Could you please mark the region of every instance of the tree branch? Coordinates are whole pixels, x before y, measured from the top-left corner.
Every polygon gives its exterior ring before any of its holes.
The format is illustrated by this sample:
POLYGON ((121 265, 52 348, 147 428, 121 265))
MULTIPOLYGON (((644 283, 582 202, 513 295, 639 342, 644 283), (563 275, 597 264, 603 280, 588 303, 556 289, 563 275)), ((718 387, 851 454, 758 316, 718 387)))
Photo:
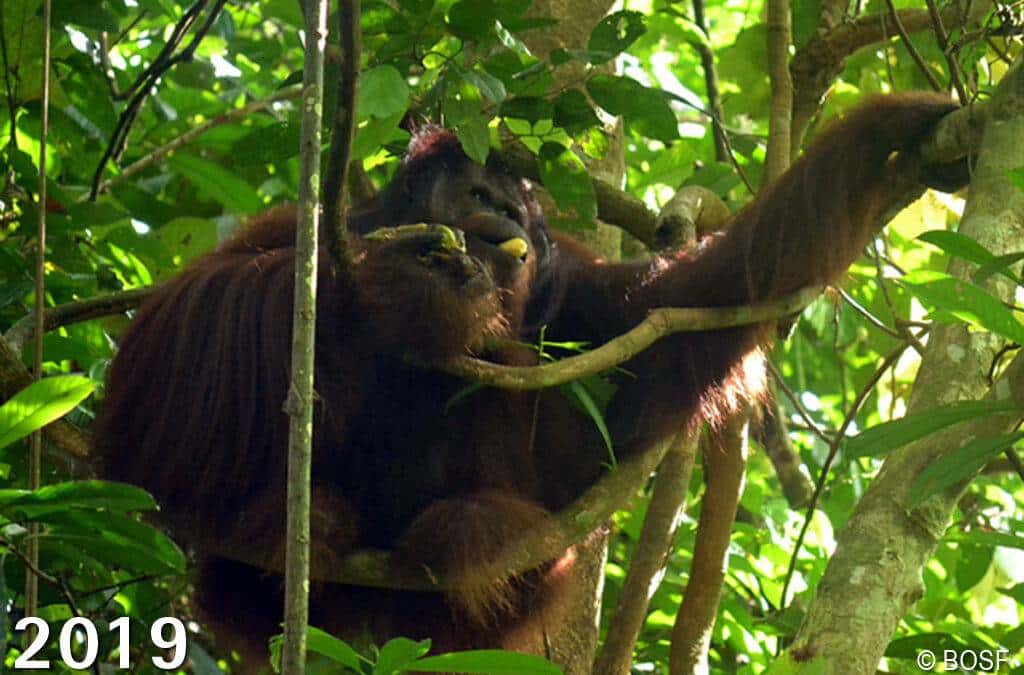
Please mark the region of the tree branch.
POLYGON ((338 14, 341 48, 341 58, 331 144, 324 179, 324 232, 329 255, 339 273, 346 274, 352 264, 350 247, 347 236, 347 225, 349 168, 352 142, 354 138, 357 118, 358 80, 361 52, 360 20, 361 8, 360 0, 341 0, 338 14))

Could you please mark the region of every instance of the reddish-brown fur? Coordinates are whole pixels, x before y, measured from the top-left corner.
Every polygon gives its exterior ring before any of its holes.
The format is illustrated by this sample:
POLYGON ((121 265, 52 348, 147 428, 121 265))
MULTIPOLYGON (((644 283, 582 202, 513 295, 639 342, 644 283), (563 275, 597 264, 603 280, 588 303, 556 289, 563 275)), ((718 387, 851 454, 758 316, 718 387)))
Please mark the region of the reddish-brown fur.
MULTIPOLYGON (((897 96, 871 100, 821 136, 785 176, 737 216, 729 231, 694 256, 666 256, 643 262, 604 264, 564 234, 554 234, 549 264, 544 264, 543 227, 535 201, 498 169, 470 165, 451 136, 435 131, 418 145, 381 201, 351 219, 355 232, 420 220, 444 220, 432 207, 479 174, 494 191, 485 201, 527 229, 534 247, 527 261, 512 272, 491 264, 494 283, 449 281, 450 268, 426 268, 412 248, 378 246, 356 236, 356 262, 349 274, 335 275, 323 260, 318 307, 315 432, 314 572, 357 546, 390 547, 409 565, 424 565, 456 581, 448 597, 326 585, 313 594, 312 623, 344 635, 433 637, 439 649, 494 646, 536 649, 552 598, 566 588, 566 564, 554 563, 515 579, 501 578, 487 565, 506 543, 525 531, 548 527, 547 514, 566 505, 600 475, 607 450, 594 424, 553 390, 533 394, 482 389, 445 408, 466 383, 402 360, 408 353, 430 360, 472 351, 500 363, 531 363, 529 349, 479 353, 487 334, 533 339, 530 317, 542 317, 548 339, 603 341, 636 325, 652 307, 743 305, 837 279, 873 236, 882 212, 916 179, 892 152, 908 146, 953 106, 933 96, 897 96)), ((112 368, 96 436, 106 476, 143 485, 161 502, 168 526, 200 553, 200 602, 223 633, 233 631, 261 648, 280 620, 280 578, 203 553, 213 541, 281 554, 287 419, 282 411, 290 351, 294 213, 287 209, 271 211, 165 285, 138 313, 112 368)), ((690 422, 720 417, 757 392, 758 350, 773 332, 770 325, 670 336, 633 360, 605 414, 619 458, 650 447, 690 422)))

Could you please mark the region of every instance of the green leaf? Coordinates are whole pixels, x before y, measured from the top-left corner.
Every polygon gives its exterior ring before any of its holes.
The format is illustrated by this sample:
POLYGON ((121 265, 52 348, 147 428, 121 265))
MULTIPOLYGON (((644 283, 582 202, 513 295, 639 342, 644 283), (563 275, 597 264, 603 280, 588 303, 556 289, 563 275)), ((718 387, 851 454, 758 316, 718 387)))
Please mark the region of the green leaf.
POLYGON ((207 219, 184 216, 180 218, 175 218, 153 232, 154 236, 163 244, 167 251, 173 258, 176 266, 180 267, 192 259, 213 249, 217 244, 217 229, 215 223, 207 219))
POLYGON ((462 120, 455 128, 455 132, 467 156, 474 161, 481 164, 485 163, 490 150, 490 137, 486 121, 481 116, 477 115, 462 120))
POLYGON ((960 280, 945 274, 928 270, 918 270, 903 277, 899 283, 926 304, 944 311, 967 323, 990 331, 1019 344, 1024 344, 1024 327, 1007 307, 983 289, 969 282, 960 280))
POLYGON ((578 221, 592 222, 597 217, 597 205, 593 185, 582 161, 569 149, 557 143, 547 142, 542 145, 538 156, 540 177, 544 185, 550 192, 561 210, 572 209, 576 214, 578 221))
POLYGON ((481 40, 493 34, 495 29, 497 16, 497 5, 491 0, 462 0, 453 5, 448 12, 448 24, 453 33, 458 36, 472 40, 481 40))
POLYGON ((357 111, 360 118, 371 117, 386 118, 399 114, 404 114, 409 104, 409 88, 407 83, 395 66, 387 65, 382 65, 364 72, 360 77, 359 94, 357 111))
POLYGON ((42 379, 31 384, 13 396, 0 407, 0 448, 3 448, 67 414, 92 393, 96 385, 89 379, 79 375, 60 375, 42 379))
POLYGON ((1024 192, 1024 167, 1019 167, 1007 171, 1007 176, 1011 183, 1020 191, 1024 192))
POLYGON ((798 50, 807 44, 815 35, 820 23, 821 9, 821 0, 794 0, 792 11, 792 28, 793 42, 798 50))
POLYGON ((996 256, 972 238, 958 232, 943 230, 933 230, 921 234, 917 239, 938 247, 946 253, 979 265, 979 269, 974 274, 972 278, 975 283, 979 283, 992 274, 998 272, 1016 284, 1018 280, 1007 268, 1014 262, 1020 259, 1024 254, 1009 254, 1005 256, 996 256))
POLYGON ((383 147, 389 144, 399 142, 407 145, 409 134, 398 126, 404 116, 404 112, 385 118, 373 118, 358 127, 352 147, 351 153, 353 161, 364 159, 377 152, 383 147))
POLYGON ((310 626, 307 632, 307 646, 308 650, 322 655, 337 663, 341 664, 358 672, 366 661, 347 643, 317 628, 310 626))
POLYGON ((474 651, 456 652, 419 659, 413 665, 417 672, 452 672, 487 675, 561 675, 563 670, 540 656, 496 650, 476 650, 474 651))
POLYGON ((615 454, 611 437, 605 421, 604 416, 585 385, 579 381, 573 381, 560 388, 569 394, 571 399, 577 402, 594 423, 603 439, 609 456, 609 465, 614 468, 618 463, 615 454))
POLYGON ((381 647, 373 673, 375 675, 390 675, 407 671, 414 662, 429 651, 430 645, 430 640, 414 641, 407 638, 400 637, 388 641, 381 647))
POLYGON ((975 530, 965 532, 958 530, 952 529, 946 532, 945 540, 953 542, 964 542, 983 546, 1012 548, 1024 550, 1024 537, 1002 532, 975 530))
POLYGON ((975 475, 986 463, 1024 437, 1024 431, 1003 436, 976 438, 928 465, 917 477, 908 496, 908 508, 914 508, 930 497, 975 475))
POLYGON ((198 191, 208 198, 220 203, 230 212, 237 214, 254 214, 263 209, 264 204, 257 191, 227 168, 212 162, 186 153, 176 152, 169 160, 170 166, 189 180, 198 191))
POLYGON ((1019 284, 1020 280, 1013 272, 1010 267, 1024 258, 1024 252, 1015 252, 993 257, 992 261, 981 266, 973 273, 971 278, 974 283, 980 284, 990 276, 997 273, 1005 277, 1010 280, 1015 284, 1019 284))
POLYGON ((460 69, 459 74, 468 82, 477 88, 484 97, 496 103, 500 103, 506 98, 507 94, 505 87, 502 81, 490 74, 483 71, 460 69))
POLYGON ((134 511, 148 511, 157 509, 155 501, 145 490, 128 484, 96 480, 64 482, 45 486, 37 490, 4 489, 0 490, 0 511, 20 513, 28 518, 32 518, 60 511, 75 509, 104 509, 121 512, 134 511))
POLYGON ((623 10, 611 14, 602 19, 591 33, 587 47, 588 51, 607 52, 614 56, 624 51, 646 32, 646 22, 643 14, 636 11, 623 10))
POLYGON ((962 593, 969 590, 981 582, 987 573, 993 560, 994 548, 990 546, 982 546, 967 544, 963 544, 958 551, 955 574, 956 587, 962 593))
POLYGON ((161 574, 183 573, 187 565, 186 555, 169 538, 157 529, 132 517, 114 511, 77 509, 43 515, 37 519, 47 525, 47 537, 72 542, 81 549, 81 542, 84 538, 96 544, 87 548, 90 555, 104 562, 137 572, 161 574))
POLYGON ((553 121, 556 125, 564 129, 570 134, 574 135, 601 124, 591 105, 587 100, 583 93, 576 89, 571 89, 561 93, 555 100, 553 121))
POLYGON ((678 127, 675 114, 670 107, 666 96, 657 90, 650 89, 629 78, 606 75, 597 75, 588 82, 587 89, 595 102, 612 115, 621 115, 641 133, 651 138, 667 142, 678 140, 678 127))
POLYGON ((541 97, 519 97, 503 102, 499 113, 506 118, 527 120, 532 124, 542 120, 550 120, 554 117, 555 109, 551 102, 541 97))
POLYGON ((1012 401, 993 402, 983 401, 964 401, 930 409, 924 412, 906 416, 902 418, 873 426, 847 441, 845 445, 844 456, 851 459, 867 456, 879 456, 937 431, 958 423, 995 414, 1008 413, 1018 410, 1019 406, 1012 401))

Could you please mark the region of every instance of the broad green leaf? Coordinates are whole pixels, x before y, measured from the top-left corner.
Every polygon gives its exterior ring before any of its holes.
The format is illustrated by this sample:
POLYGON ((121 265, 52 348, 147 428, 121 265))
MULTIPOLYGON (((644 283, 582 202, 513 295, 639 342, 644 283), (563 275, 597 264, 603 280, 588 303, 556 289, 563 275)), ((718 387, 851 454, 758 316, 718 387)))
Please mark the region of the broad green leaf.
POLYGON ((659 91, 645 87, 638 82, 627 77, 620 77, 608 75, 597 75, 588 82, 587 89, 597 104, 613 115, 621 115, 641 133, 651 138, 667 142, 678 139, 678 128, 675 114, 669 106, 666 96, 659 91))
POLYGON ((381 118, 386 118, 405 112, 409 104, 409 90, 408 85, 398 70, 392 65, 382 65, 366 71, 360 75, 359 86, 359 97, 357 110, 360 118, 372 117, 381 118))
POLYGON ((544 98, 536 97, 518 97, 501 103, 500 114, 505 118, 522 119, 534 123, 545 119, 549 120, 554 117, 555 109, 552 103, 544 98))
POLYGON ((386 118, 372 118, 357 128, 351 151, 353 160, 359 160, 364 159, 375 153, 388 144, 395 143, 408 144, 409 134, 398 126, 405 113, 397 113, 396 115, 386 118))
POLYGON ((577 220, 586 222, 593 221, 597 214, 597 205, 593 185, 582 161, 569 149, 557 143, 547 142, 542 145, 538 158, 540 176, 544 185, 549 191, 561 209, 572 209, 577 216, 577 220))
POLYGON ((960 546, 957 557, 955 576, 956 587, 962 593, 969 590, 981 582, 987 573, 993 560, 994 548, 990 546, 982 546, 964 543, 960 546))
POLYGON ((587 45, 588 50, 598 52, 608 52, 613 56, 626 50, 646 32, 646 20, 643 14, 636 11, 623 10, 610 14, 601 20, 592 32, 587 45))
POLYGON ((482 71, 462 69, 460 68, 459 73, 465 80, 477 88, 484 97, 496 103, 500 103, 506 98, 507 94, 505 87, 501 80, 486 72, 482 71))
POLYGON ((1009 533, 992 531, 972 530, 965 532, 951 528, 946 534, 943 540, 954 542, 965 542, 983 546, 1012 548, 1024 550, 1024 537, 1014 535, 1009 533))
POLYGON ((799 49, 804 46, 815 36, 820 23, 821 9, 821 0, 794 0, 792 8, 792 36, 794 45, 799 49))
POLYGON ((74 509, 107 509, 113 511, 145 511, 157 509, 156 504, 152 497, 143 489, 123 483, 95 480, 65 482, 45 486, 37 490, 4 489, 0 490, 0 511, 8 513, 15 512, 30 518, 49 513, 74 509))
POLYGON ((975 474, 993 458, 1024 437, 1024 431, 1003 436, 976 438, 964 445, 932 462, 917 477, 908 496, 908 507, 913 508, 929 497, 959 483, 975 474))
POLYGON ((540 656, 497 650, 476 650, 425 657, 414 662, 412 669, 419 672, 452 672, 487 675, 560 675, 563 671, 558 667, 540 656))
MULTIPOLYGON (((307 648, 309 652, 318 653, 333 661, 358 672, 367 661, 345 642, 316 627, 309 626, 307 630, 307 648)), ((280 654, 283 642, 283 635, 275 635, 270 642, 271 662, 274 666, 275 671, 279 671, 280 665, 280 654)))
POLYGON ((846 442, 844 455, 850 459, 866 456, 879 456, 942 429, 957 423, 994 414, 1007 413, 1020 409, 1013 401, 992 402, 982 401, 965 401, 942 406, 871 427, 846 442))
POLYGON ((215 248, 217 244, 217 229, 215 223, 207 219, 184 216, 170 221, 163 226, 154 231, 154 235, 165 247, 167 251, 173 258, 176 266, 180 267, 194 258, 215 248))
POLYGON ((312 652, 318 653, 331 659, 331 660, 356 670, 360 669, 365 660, 350 646, 345 642, 315 627, 309 627, 307 634, 307 648, 312 652))
POLYGON ((455 132, 467 156, 474 161, 481 164, 485 163, 490 150, 490 137, 486 121, 480 115, 475 115, 461 121, 455 128, 455 132))
POLYGON ((208 198, 220 203, 229 211, 236 214, 253 214, 263 209, 264 204, 256 189, 228 169, 210 161, 185 153, 177 152, 168 160, 171 166, 189 180, 198 191, 208 198))
POLYGON ((969 282, 960 280, 945 274, 928 270, 918 270, 902 278, 899 283, 926 304, 944 311, 967 323, 990 331, 1019 344, 1024 344, 1024 327, 1007 307, 983 289, 969 282))
POLYGON ((99 559, 136 571, 163 574, 181 573, 185 571, 187 563, 186 555, 169 538, 157 529, 130 516, 110 510, 90 510, 77 509, 43 515, 36 519, 47 524, 47 537, 78 542, 84 536, 102 545, 99 559))
POLYGON ((496 4, 491 0, 462 0, 452 5, 448 13, 448 24, 453 33, 459 36, 473 40, 481 40, 493 34, 496 26, 497 12, 496 4))
POLYGON ((571 134, 576 134, 586 129, 598 126, 600 122, 591 105, 587 100, 583 93, 576 89, 571 89, 559 94, 554 103, 554 123, 571 134))
POLYGON ((997 273, 1007 278, 1016 284, 1020 283, 1019 279, 1009 268, 1024 258, 1024 252, 1020 251, 994 257, 990 262, 979 267, 972 275, 972 281, 977 284, 980 284, 990 276, 997 273))
POLYGON ((979 269, 972 275, 972 279, 975 283, 979 283, 992 274, 998 272, 1017 284, 1018 280, 1007 268, 1013 263, 1020 259, 1024 254, 1009 254, 1005 256, 996 256, 972 238, 958 232, 943 230, 931 230, 920 235, 918 239, 939 248, 949 255, 958 257, 978 265, 979 269))
POLYGON ((0 448, 5 447, 67 414, 93 392, 95 385, 91 380, 79 375, 59 375, 38 380, 16 394, 0 407, 0 448))
POLYGON ((430 640, 414 641, 407 638, 399 637, 388 641, 380 649, 376 665, 373 671, 373 675, 390 675, 407 671, 414 662, 429 651, 430 645, 430 640))

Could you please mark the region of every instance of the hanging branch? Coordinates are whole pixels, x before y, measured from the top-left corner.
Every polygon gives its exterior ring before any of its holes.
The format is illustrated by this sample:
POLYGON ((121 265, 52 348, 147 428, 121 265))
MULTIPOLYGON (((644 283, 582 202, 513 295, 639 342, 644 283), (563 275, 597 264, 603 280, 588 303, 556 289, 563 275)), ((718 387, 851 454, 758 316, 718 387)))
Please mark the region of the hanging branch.
POLYGON ((968 93, 961 76, 961 68, 950 46, 948 33, 934 0, 926 0, 930 17, 933 25, 933 30, 937 43, 945 58, 950 72, 950 80, 958 96, 960 102, 964 104, 969 103, 968 93))
MULTIPOLYGON (((51 43, 51 0, 44 0, 43 13, 44 30, 43 37, 40 144, 39 153, 38 215, 37 230, 35 280, 35 334, 33 344, 33 380, 39 381, 42 377, 43 326, 42 321, 45 299, 46 210, 47 177, 46 151, 48 143, 51 43)), ((28 489, 39 490, 41 483, 42 432, 38 430, 31 435, 28 468, 28 489)), ((35 616, 38 612, 38 575, 28 573, 25 578, 25 602, 24 611, 27 616, 35 616)), ((29 526, 26 541, 26 558, 30 569, 38 569, 39 551, 39 524, 33 521, 29 526)), ((34 640, 36 630, 30 628, 28 641, 34 640)))
POLYGON ((769 0, 767 7, 767 53, 771 94, 771 100, 768 141, 765 164, 765 173, 762 185, 769 185, 784 173, 791 161, 791 128, 793 108, 793 84, 789 66, 789 50, 792 43, 791 28, 791 12, 789 0, 769 0))
POLYGON ((700 56, 708 100, 708 108, 711 113, 712 130, 715 146, 715 156, 717 161, 724 162, 730 161, 731 156, 723 122, 724 112, 721 103, 717 70, 715 65, 714 54, 710 46, 706 41, 709 35, 707 24, 704 13, 704 0, 693 0, 694 22, 703 34, 705 41, 693 43, 700 56))
POLYGON ((919 69, 928 81, 931 88, 936 91, 942 91, 943 88, 921 55, 917 50, 913 44, 910 36, 903 24, 892 0, 886 0, 889 11, 904 46, 919 69))
POLYGON ((743 487, 748 449, 746 414, 741 413, 730 419, 724 428, 708 437, 708 441, 702 444, 706 486, 695 541, 689 578, 672 630, 669 664, 670 675, 688 675, 699 670, 698 666, 703 665, 706 673, 708 652, 718 612, 727 566, 728 547, 743 487))
POLYGON ((300 142, 299 198, 295 248, 295 267, 290 386, 284 409, 289 418, 287 474, 287 518, 285 564, 284 637, 281 658, 281 672, 285 675, 302 675, 305 670, 306 641, 310 577, 310 523, 314 366, 318 251, 317 234, 319 218, 321 133, 327 10, 328 0, 307 0, 305 7, 305 44, 300 142))
POLYGON ((349 167, 357 117, 358 78, 361 53, 360 23, 361 5, 360 0, 341 0, 338 15, 341 49, 341 61, 331 143, 323 186, 324 200, 325 238, 329 254, 338 272, 345 273, 351 265, 351 252, 348 244, 346 223, 348 210, 347 187, 349 180, 349 167))
POLYGON ((681 432, 658 466, 652 494, 637 544, 632 556, 615 611, 609 625, 602 651, 593 669, 594 675, 624 675, 630 672, 634 647, 644 623, 651 598, 665 569, 681 521, 697 449, 699 436, 695 433, 681 432))
POLYGON ((109 142, 94 173, 89 199, 95 201, 99 193, 102 176, 109 161, 120 157, 126 147, 128 135, 142 106, 161 78, 170 68, 179 63, 191 60, 199 44, 209 31, 225 5, 226 0, 217 0, 201 27, 197 30, 188 46, 175 54, 178 47, 199 16, 207 6, 208 0, 198 0, 182 17, 175 26, 163 49, 152 64, 138 76, 135 82, 123 95, 132 97, 127 106, 122 112, 109 142))

